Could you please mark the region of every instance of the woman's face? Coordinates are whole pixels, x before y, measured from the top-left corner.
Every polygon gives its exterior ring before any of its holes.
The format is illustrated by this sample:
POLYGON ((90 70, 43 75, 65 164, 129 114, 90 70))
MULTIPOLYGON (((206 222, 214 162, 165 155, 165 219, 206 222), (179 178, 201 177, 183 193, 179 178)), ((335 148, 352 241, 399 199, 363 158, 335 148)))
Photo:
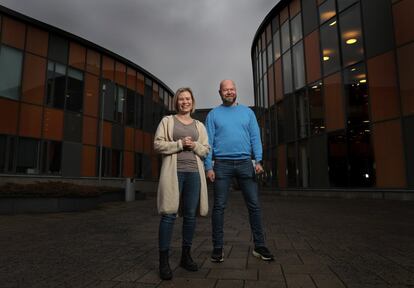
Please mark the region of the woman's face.
POLYGON ((185 92, 181 92, 178 96, 177 102, 178 110, 179 113, 191 113, 193 107, 193 103, 191 95, 188 91, 183 91, 185 92))

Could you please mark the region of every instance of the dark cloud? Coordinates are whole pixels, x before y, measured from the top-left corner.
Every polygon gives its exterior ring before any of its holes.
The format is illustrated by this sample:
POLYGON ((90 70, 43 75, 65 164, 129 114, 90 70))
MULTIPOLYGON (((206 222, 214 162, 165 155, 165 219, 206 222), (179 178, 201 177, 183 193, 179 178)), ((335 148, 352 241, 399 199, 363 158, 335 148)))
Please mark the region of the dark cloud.
POLYGON ((219 81, 226 78, 234 79, 238 87, 239 101, 248 105, 253 105, 253 91, 250 49, 255 32, 263 19, 280 0, 119 0, 0 0, 0 4, 34 18, 89 40, 118 54, 141 66, 156 76, 174 90, 182 86, 191 86, 195 92, 199 108, 206 108, 218 105, 220 100, 217 92, 219 81))

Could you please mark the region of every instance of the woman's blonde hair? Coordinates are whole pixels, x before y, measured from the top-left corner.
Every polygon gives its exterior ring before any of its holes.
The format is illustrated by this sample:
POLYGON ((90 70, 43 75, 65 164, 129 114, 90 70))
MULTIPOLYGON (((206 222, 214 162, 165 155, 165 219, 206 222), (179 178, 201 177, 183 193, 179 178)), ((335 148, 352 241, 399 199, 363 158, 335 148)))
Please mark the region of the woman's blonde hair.
POLYGON ((192 91, 190 87, 180 87, 176 92, 173 99, 174 108, 176 112, 179 112, 178 103, 178 97, 181 93, 186 92, 187 92, 191 95, 192 101, 192 108, 191 113, 194 113, 195 109, 195 99, 192 91))

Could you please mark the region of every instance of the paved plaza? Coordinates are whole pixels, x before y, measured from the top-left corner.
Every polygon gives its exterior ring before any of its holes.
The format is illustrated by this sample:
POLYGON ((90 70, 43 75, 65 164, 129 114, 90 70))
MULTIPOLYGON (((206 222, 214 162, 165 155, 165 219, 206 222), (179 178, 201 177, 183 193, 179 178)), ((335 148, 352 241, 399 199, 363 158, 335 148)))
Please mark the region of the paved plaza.
POLYGON ((98 209, 85 212, 44 214, 0 215, 0 287, 48 288, 73 287, 79 288, 94 287, 104 288, 173 287, 217 288, 232 287, 284 287, 355 288, 414 287, 414 202, 404 201, 292 197, 280 197, 267 192, 261 196, 267 243, 275 256, 275 261, 266 263, 251 256, 252 244, 246 208, 239 191, 232 191, 225 218, 225 262, 212 264, 209 259, 211 248, 211 236, 210 217, 198 218, 196 233, 193 246, 193 257, 200 266, 199 272, 187 272, 178 266, 181 250, 181 219, 176 220, 171 259, 174 276, 172 281, 160 281, 158 274, 157 234, 159 218, 156 212, 156 200, 152 194, 145 199, 132 202, 114 202, 101 204, 98 209))

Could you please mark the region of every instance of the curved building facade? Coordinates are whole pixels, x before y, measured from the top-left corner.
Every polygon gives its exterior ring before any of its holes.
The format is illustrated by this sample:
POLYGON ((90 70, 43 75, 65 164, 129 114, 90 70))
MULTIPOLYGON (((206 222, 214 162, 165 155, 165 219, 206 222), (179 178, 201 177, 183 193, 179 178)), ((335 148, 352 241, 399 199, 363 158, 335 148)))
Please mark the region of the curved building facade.
POLYGON ((4 176, 17 175, 38 175, 62 177, 133 177, 145 179, 154 179, 158 177, 159 159, 153 152, 152 145, 154 132, 162 116, 171 110, 173 92, 161 81, 134 63, 91 42, 0 6, 0 174, 4 176))
POLYGON ((274 7, 261 24, 254 38, 251 53, 254 75, 255 101, 264 144, 265 164, 270 171, 269 184, 280 189, 313 190, 384 191, 401 192, 413 196, 414 180, 414 31, 414 0, 282 0, 274 7))

